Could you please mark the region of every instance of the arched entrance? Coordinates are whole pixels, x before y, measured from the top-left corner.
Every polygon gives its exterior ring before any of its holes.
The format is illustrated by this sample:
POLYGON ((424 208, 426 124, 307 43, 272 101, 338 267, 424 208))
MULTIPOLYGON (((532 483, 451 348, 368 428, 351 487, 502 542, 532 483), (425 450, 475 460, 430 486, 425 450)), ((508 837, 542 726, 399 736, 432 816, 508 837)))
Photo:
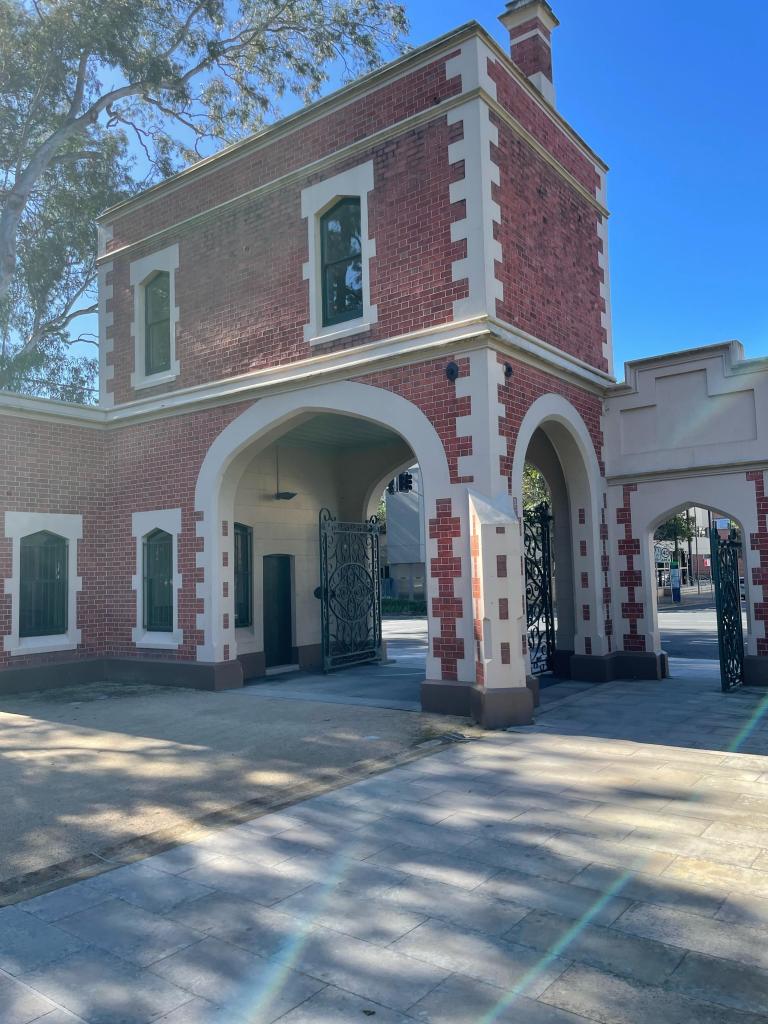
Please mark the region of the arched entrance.
POLYGON ((290 580, 290 596, 273 609, 283 620, 280 649, 286 656, 286 607, 291 607, 290 667, 322 668, 322 620, 318 589, 321 582, 319 516, 322 508, 339 523, 362 523, 377 484, 403 465, 418 461, 429 468, 422 475, 427 510, 450 487, 443 445, 423 413, 406 400, 377 388, 346 382, 263 399, 242 413, 215 439, 200 470, 196 491, 196 505, 204 551, 198 562, 205 575, 197 590, 205 608, 198 617, 204 640, 198 649, 198 661, 239 661, 247 678, 266 672, 265 631, 269 633, 271 613, 264 590, 265 566, 277 566, 276 555, 290 560, 290 573, 282 572, 281 594, 290 580), (238 615, 235 598, 245 590, 238 584, 235 539, 244 529, 250 531, 250 571, 253 584, 251 617, 238 615))
POLYGON ((542 655, 542 619, 529 614, 528 629, 529 666, 534 675, 551 670, 559 676, 591 676, 590 661, 607 653, 602 587, 602 564, 603 482, 589 431, 577 410, 561 396, 549 394, 534 402, 521 423, 513 466, 513 493, 518 496, 526 522, 528 607, 546 605, 540 591, 550 585, 553 604, 553 642, 546 640, 542 655), (546 510, 524 507, 524 475, 526 465, 535 467, 546 484, 546 510), (550 519, 548 539, 544 519, 550 519), (547 577, 551 562, 551 583, 547 577), (548 541, 549 555, 544 550, 548 541))

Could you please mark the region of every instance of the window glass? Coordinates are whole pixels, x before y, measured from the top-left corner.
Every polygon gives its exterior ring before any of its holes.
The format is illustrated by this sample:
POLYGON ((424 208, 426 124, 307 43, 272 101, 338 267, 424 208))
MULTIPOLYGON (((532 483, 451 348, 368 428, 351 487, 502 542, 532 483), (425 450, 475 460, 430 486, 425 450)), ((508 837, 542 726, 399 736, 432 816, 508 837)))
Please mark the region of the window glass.
POLYGON ((20 590, 19 637, 31 637, 63 634, 67 632, 67 603, 68 543, 63 537, 43 531, 20 539, 20 590))
POLYGON ((360 198, 348 198, 340 201, 321 217, 323 320, 324 327, 330 325, 363 316, 361 224, 360 198))
POLYGON ((144 597, 144 617, 143 628, 148 632, 173 632, 173 537, 168 533, 158 529, 148 534, 143 541, 144 567, 143 593, 144 597))
POLYGON ((158 271, 144 287, 145 317, 145 374, 149 375, 170 370, 170 273, 158 271))
POLYGON ((236 628, 250 627, 253 623, 252 596, 253 579, 252 562, 252 528, 235 522, 234 531, 235 618, 235 624, 236 628))

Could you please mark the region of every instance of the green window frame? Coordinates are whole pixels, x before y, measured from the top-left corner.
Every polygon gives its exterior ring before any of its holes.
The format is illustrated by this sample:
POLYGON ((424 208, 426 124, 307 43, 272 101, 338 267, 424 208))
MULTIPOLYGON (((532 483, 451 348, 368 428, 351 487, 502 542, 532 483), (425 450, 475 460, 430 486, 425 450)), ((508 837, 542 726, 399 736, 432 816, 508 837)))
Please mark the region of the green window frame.
POLYGON ((66 634, 68 627, 68 541, 64 538, 45 530, 20 539, 19 637, 35 637, 66 634))
POLYGON ((146 632, 173 632, 173 535, 157 528, 143 538, 143 627, 146 632))
POLYGON ((170 273, 165 271, 158 271, 144 285, 145 370, 147 376, 171 370, 170 273))
POLYGON ((361 201, 359 197, 349 197, 339 201, 320 217, 321 251, 321 269, 323 326, 328 326, 359 318, 363 315, 363 283, 361 221, 361 201))
POLYGON ((238 523, 234 523, 234 572, 235 628, 246 628, 253 626, 253 531, 251 527, 238 523))

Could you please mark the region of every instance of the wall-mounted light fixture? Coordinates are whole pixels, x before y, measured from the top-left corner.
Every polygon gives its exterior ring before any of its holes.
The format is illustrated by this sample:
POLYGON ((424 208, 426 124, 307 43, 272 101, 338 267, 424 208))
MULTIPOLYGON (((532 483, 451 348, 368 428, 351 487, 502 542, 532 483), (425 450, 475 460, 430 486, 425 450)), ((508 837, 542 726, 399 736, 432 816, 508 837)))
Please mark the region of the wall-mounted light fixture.
POLYGON ((459 368, 457 363, 451 360, 446 366, 445 370, 446 376, 448 380, 453 382, 458 378, 459 374, 459 368))

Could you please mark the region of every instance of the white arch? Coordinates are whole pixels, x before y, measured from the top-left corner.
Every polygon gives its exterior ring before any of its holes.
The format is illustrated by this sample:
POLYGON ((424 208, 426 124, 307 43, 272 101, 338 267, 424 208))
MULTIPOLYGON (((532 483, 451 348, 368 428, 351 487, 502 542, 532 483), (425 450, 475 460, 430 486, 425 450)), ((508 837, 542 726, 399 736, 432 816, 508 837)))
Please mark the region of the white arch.
MULTIPOLYGON (((599 465, 591 436, 581 416, 574 406, 558 394, 551 393, 541 396, 533 402, 523 418, 516 438, 512 472, 513 494, 520 496, 522 489, 523 474, 527 450, 535 430, 549 422, 559 423, 566 428, 577 445, 582 456, 594 497, 600 494, 601 486, 601 477, 599 465)), ((566 477, 568 468, 564 466, 566 477)))
POLYGON ((746 591, 747 631, 746 641, 748 654, 755 655, 760 628, 755 617, 755 601, 760 590, 752 585, 752 572, 760 567, 759 552, 753 551, 748 538, 758 530, 754 485, 747 480, 746 471, 741 470, 731 473, 713 473, 639 482, 631 500, 633 534, 640 540, 640 567, 643 582, 642 599, 645 613, 637 627, 645 638, 646 650, 657 652, 661 650, 656 593, 653 533, 658 526, 677 511, 687 508, 696 507, 719 512, 739 523, 742 533, 746 591))
POLYGON ((325 412, 351 416, 385 425, 409 445, 422 468, 426 510, 431 510, 436 499, 450 494, 450 475, 444 447, 432 423, 417 406, 397 394, 369 385, 344 381, 270 396, 256 402, 232 421, 211 444, 199 471, 195 492, 195 510, 203 515, 198 524, 198 536, 204 538, 204 550, 197 555, 197 567, 204 569, 204 582, 198 584, 197 597, 203 599, 205 611, 198 616, 197 627, 204 631, 204 643, 197 648, 198 661, 215 662, 224 660, 224 646, 230 644, 230 655, 234 654, 234 627, 224 628, 222 551, 226 550, 221 533, 221 521, 232 522, 235 486, 239 471, 253 456, 255 443, 268 444, 282 433, 295 418, 325 412))
POLYGON ((604 485, 593 441, 582 417, 573 405, 560 395, 550 392, 535 400, 525 414, 516 438, 512 470, 512 493, 522 502, 523 475, 527 452, 535 431, 542 428, 553 447, 561 464, 566 483, 571 513, 571 544, 573 568, 574 641, 577 654, 584 654, 586 638, 590 637, 592 655, 607 654, 607 642, 602 612, 600 561, 601 547, 600 528, 604 485), (585 622, 580 612, 583 603, 588 603, 593 611, 591 621, 585 622), (577 539, 587 532, 587 556, 581 555, 577 539), (578 522, 577 508, 585 508, 586 521, 583 525, 578 522), (586 589, 580 586, 581 572, 586 572, 588 577, 586 589))

